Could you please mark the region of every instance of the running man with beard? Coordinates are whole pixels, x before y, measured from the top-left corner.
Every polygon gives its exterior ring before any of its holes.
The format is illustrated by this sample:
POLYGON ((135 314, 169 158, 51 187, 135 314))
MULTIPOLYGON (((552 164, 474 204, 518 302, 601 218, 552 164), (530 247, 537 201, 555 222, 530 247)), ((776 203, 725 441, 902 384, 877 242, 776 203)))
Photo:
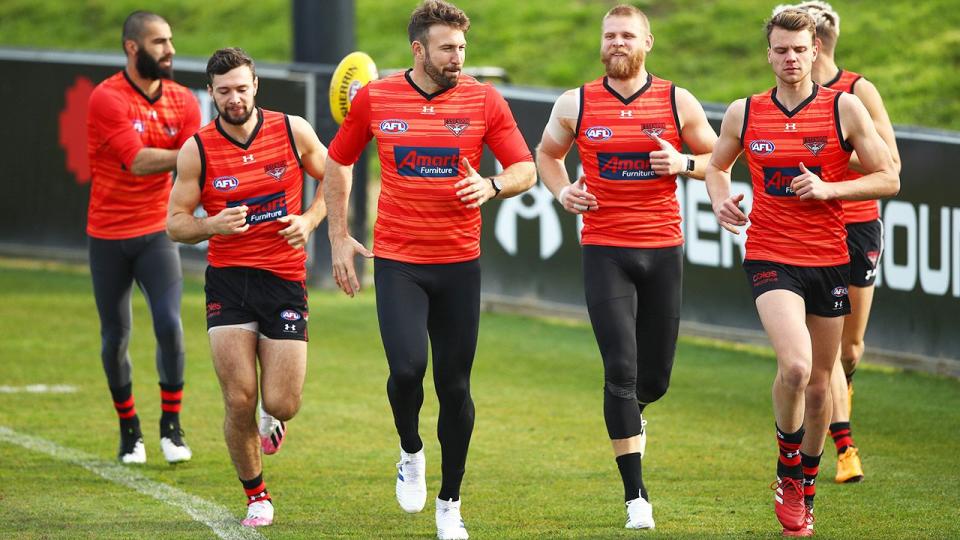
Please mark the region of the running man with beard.
MULTIPOLYGON (((883 230, 877 201, 842 201, 851 265, 849 294, 851 313, 844 318, 839 357, 831 377, 832 414, 829 428, 838 456, 835 478, 836 483, 859 482, 864 476, 859 450, 854 442, 851 425, 853 386, 853 377, 864 351, 864 337, 871 309, 878 265, 883 251, 883 230)), ((814 18, 820 52, 813 66, 812 79, 827 88, 851 93, 860 98, 873 120, 880 135, 890 150, 898 173, 900 169, 900 159, 894 131, 880 95, 875 86, 860 74, 838 68, 835 59, 835 50, 840 31, 840 16, 826 2, 812 1, 794 6, 807 12, 814 18)), ((862 176, 859 163, 854 153, 847 176, 850 180, 862 176)))
POLYGON ((206 276, 207 326, 213 361, 225 402, 224 434, 229 452, 248 499, 248 511, 242 525, 254 527, 271 525, 275 510, 263 479, 260 450, 271 454, 279 445, 280 440, 264 441, 258 434, 256 415, 259 389, 265 414, 279 422, 289 421, 299 410, 306 369, 308 315, 304 248, 311 234, 325 216, 325 205, 319 193, 307 211, 301 214, 303 170, 318 180, 323 179, 326 150, 309 124, 302 118, 255 107, 258 84, 253 60, 239 48, 218 49, 207 63, 208 89, 220 115, 184 144, 178 158, 178 176, 170 197, 167 231, 174 240, 192 244, 209 239, 206 276), (201 203, 208 217, 194 217, 194 209, 201 203))
POLYGON ((537 152, 537 164, 543 181, 567 212, 583 216, 582 237, 584 286, 588 311, 604 365, 604 418, 622 480, 627 510, 626 529, 654 528, 652 509, 640 469, 647 439, 643 414, 646 406, 664 396, 669 385, 679 325, 682 272, 682 236, 678 201, 675 194, 678 173, 701 180, 717 136, 708 123, 703 108, 690 92, 646 72, 645 58, 654 44, 646 15, 634 6, 618 5, 605 14, 602 25, 601 56, 607 75, 563 94, 555 104, 537 152), (563 161, 575 141, 583 164, 584 177, 571 184, 563 161), (692 150, 693 155, 680 154, 682 142, 692 150))
POLYGON ((132 362, 128 351, 132 324, 132 290, 135 282, 146 298, 152 317, 156 342, 156 367, 159 377, 161 403, 160 446, 166 460, 171 463, 191 460, 192 452, 183 439, 180 416, 184 379, 184 349, 181 317, 182 272, 179 253, 165 233, 166 204, 172 183, 171 171, 175 168, 178 149, 199 128, 200 116, 197 100, 188 89, 172 81, 174 48, 169 24, 156 13, 137 11, 129 15, 123 25, 122 44, 128 60, 125 69, 100 83, 90 96, 88 119, 88 147, 92 176, 87 225, 92 282, 101 328, 101 359, 120 425, 119 459, 124 463, 146 463, 146 454, 132 388, 132 362))
POLYGON ((435 502, 437 533, 440 540, 468 538, 460 513, 460 491, 474 420, 474 407, 470 392, 470 376, 477 343, 479 319, 481 206, 489 199, 516 196, 535 184, 536 175, 530 152, 503 97, 491 86, 461 74, 470 20, 462 11, 445 1, 427 0, 414 10, 407 28, 415 67, 364 86, 353 100, 349 113, 331 145, 325 182, 334 278, 342 290, 351 297, 360 290, 353 264, 355 255, 374 257, 377 306, 381 335, 390 371, 387 390, 401 447, 395 489, 400 508, 410 513, 422 511, 426 500, 424 444, 418 433, 419 413, 424 397, 423 384, 428 358, 428 341, 433 354, 433 376, 439 403, 438 436, 441 447, 442 484, 435 502), (382 177, 372 254, 348 233, 346 214, 353 165, 372 136, 377 138, 382 177), (476 173, 485 143, 505 168, 495 177, 485 178, 476 173))
POLYGON ((768 58, 777 80, 775 88, 734 102, 726 111, 706 176, 708 190, 719 225, 736 235, 748 219, 739 206, 744 194, 731 195, 730 169, 741 153, 745 151, 753 185, 753 201, 743 264, 761 322, 777 355, 777 370, 772 393, 779 453, 776 470, 774 509, 785 536, 812 536, 815 483, 830 414, 830 382, 843 327, 843 317, 850 313, 848 290, 850 268, 841 200, 870 200, 897 194, 900 182, 892 157, 865 107, 856 96, 817 86, 810 75, 818 55, 815 21, 805 11, 789 9, 776 14, 767 24, 768 58), (851 152, 855 151, 866 174, 854 180, 846 179, 851 152))

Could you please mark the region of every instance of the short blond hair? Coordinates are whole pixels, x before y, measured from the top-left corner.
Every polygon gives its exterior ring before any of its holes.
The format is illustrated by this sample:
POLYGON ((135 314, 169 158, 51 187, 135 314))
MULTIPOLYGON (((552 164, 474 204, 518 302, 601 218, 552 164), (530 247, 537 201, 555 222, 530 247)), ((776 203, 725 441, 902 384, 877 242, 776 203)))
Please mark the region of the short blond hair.
POLYGON ((809 13, 792 7, 789 7, 774 14, 768 22, 766 26, 766 33, 768 44, 770 43, 770 36, 774 28, 779 28, 790 31, 801 31, 806 30, 811 33, 811 40, 817 36, 816 29, 816 23, 809 13))
POLYGON ((649 21, 646 15, 638 8, 632 5, 626 4, 620 4, 613 7, 604 15, 603 20, 605 20, 610 17, 618 16, 629 17, 631 16, 636 17, 641 21, 648 30, 650 29, 649 21))

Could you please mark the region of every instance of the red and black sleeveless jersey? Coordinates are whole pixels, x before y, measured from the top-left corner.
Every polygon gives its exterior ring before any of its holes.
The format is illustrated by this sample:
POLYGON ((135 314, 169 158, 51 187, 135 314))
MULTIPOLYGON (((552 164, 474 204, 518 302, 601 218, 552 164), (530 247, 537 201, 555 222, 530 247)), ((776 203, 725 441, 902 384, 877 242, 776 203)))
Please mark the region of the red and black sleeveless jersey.
MULTIPOLYGON (((875 201, 858 201, 842 200, 841 202, 844 212, 844 223, 853 223, 869 222, 879 219, 879 203, 875 201)), ((842 92, 853 93, 855 84, 862 78, 860 74, 848 71, 839 70, 838 74, 830 81, 824 84, 825 87, 842 92)), ((859 178, 864 175, 850 168, 846 176, 847 181, 859 178)))
POLYGON ((381 189, 375 226, 373 251, 378 257, 419 264, 464 262, 480 256, 481 215, 479 209, 466 207, 456 194, 455 184, 466 175, 460 160, 465 157, 478 171, 483 144, 488 145, 504 168, 521 161, 533 161, 530 152, 504 99, 492 86, 462 74, 455 87, 427 95, 416 86, 407 71, 372 82, 360 90, 352 101, 350 111, 329 148, 329 156, 338 163, 347 165, 355 163, 369 139, 376 136, 381 170, 381 189))
POLYGON ((258 109, 259 120, 248 142, 244 144, 234 139, 223 130, 220 117, 203 127, 195 136, 201 156, 201 204, 208 215, 214 216, 225 208, 244 205, 248 206, 247 223, 251 225, 244 233, 230 235, 215 235, 209 239, 208 260, 213 267, 247 267, 267 270, 285 280, 302 281, 306 278, 304 250, 292 248, 278 232, 288 225, 275 220, 283 216, 300 214, 302 210, 302 166, 288 117, 282 113, 258 109))
POLYGON ((576 142, 586 179, 587 190, 597 197, 599 209, 583 214, 582 244, 642 248, 672 247, 683 243, 678 202, 676 198, 676 175, 659 176, 652 170, 649 153, 662 149, 652 136, 657 136, 680 150, 681 146, 680 130, 675 98, 675 87, 671 82, 649 75, 646 84, 634 95, 624 98, 610 87, 605 76, 580 87, 580 113, 578 118, 576 142))
POLYGON ((839 92, 814 85, 811 95, 792 111, 787 111, 776 98, 776 88, 747 99, 741 138, 746 155, 753 186, 753 205, 749 217, 751 223, 747 231, 746 258, 809 267, 837 266, 849 262, 842 208, 839 200, 820 201, 799 199, 790 188, 792 180, 801 174, 799 163, 828 183, 845 180, 852 147, 842 137, 839 118, 839 92))
POLYGON ((199 105, 190 90, 170 80, 161 80, 160 94, 151 100, 128 77, 126 71, 121 71, 98 84, 89 98, 87 126, 88 132, 88 148, 92 177, 87 219, 87 234, 98 239, 126 239, 163 231, 166 223, 167 205, 172 184, 172 174, 167 172, 135 176, 130 172, 135 156, 145 147, 176 150, 197 131, 200 121, 199 105))

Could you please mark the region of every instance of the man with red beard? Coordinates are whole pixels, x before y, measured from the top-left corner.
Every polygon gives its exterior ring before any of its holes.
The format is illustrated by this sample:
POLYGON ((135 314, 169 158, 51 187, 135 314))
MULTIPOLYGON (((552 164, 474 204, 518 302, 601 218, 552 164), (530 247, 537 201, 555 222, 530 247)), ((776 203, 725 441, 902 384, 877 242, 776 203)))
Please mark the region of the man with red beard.
POLYGON ((587 307, 604 365, 604 418, 623 483, 628 516, 626 529, 654 528, 652 510, 640 467, 646 444, 644 408, 667 392, 673 363, 680 318, 683 238, 675 190, 678 173, 701 180, 717 136, 708 123, 702 107, 691 93, 645 71, 645 57, 654 44, 646 16, 634 6, 617 5, 602 18, 601 56, 607 75, 563 94, 555 104, 536 154, 541 178, 567 212, 582 216, 583 270, 587 307), (575 141, 582 161, 584 176, 571 184, 563 161, 575 141), (692 156, 679 153, 682 142, 692 150, 692 156))
POLYGON ((180 316, 182 273, 178 250, 164 232, 167 201, 178 149, 199 128, 200 116, 197 101, 188 89, 172 81, 174 50, 170 25, 157 14, 139 10, 129 15, 123 26, 122 44, 127 58, 126 68, 98 85, 89 98, 88 143, 92 177, 87 224, 91 276, 101 327, 101 359, 120 424, 119 459, 124 463, 145 463, 146 454, 132 390, 131 360, 128 351, 131 329, 131 297, 134 281, 147 299, 157 340, 156 361, 161 393, 160 446, 166 460, 172 463, 190 460, 193 453, 184 441, 179 416, 183 391, 184 359, 183 333, 180 316))
POLYGON ((253 60, 241 48, 218 49, 207 63, 208 89, 220 115, 184 144, 178 158, 178 176, 170 197, 167 231, 174 240, 191 244, 209 239, 206 285, 208 334, 214 364, 225 402, 224 434, 230 455, 247 496, 248 510, 242 525, 253 527, 271 525, 275 511, 262 476, 261 448, 267 454, 277 451, 284 433, 281 423, 290 420, 299 410, 306 368, 308 315, 304 245, 327 213, 319 192, 307 211, 301 214, 303 170, 318 180, 323 179, 326 150, 309 124, 302 118, 259 108, 254 104, 258 86, 253 60), (259 388, 267 420, 281 425, 274 433, 259 434, 255 418, 259 388), (194 217, 194 209, 201 203, 208 217, 194 217))

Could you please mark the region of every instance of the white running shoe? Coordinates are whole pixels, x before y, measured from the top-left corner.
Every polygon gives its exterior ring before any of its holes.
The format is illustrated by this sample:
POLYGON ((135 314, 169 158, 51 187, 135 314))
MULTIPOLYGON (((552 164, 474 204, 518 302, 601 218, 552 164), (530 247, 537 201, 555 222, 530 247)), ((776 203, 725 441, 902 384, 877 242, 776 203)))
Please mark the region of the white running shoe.
POLYGON ((627 514, 628 518, 625 525, 626 529, 654 529, 655 525, 652 513, 652 505, 641 497, 626 502, 627 514))
POLYGON ((639 444, 639 452, 642 458, 644 457, 647 440, 647 435, 646 430, 647 420, 643 418, 643 416, 641 413, 641 428, 639 444))
POLYGON ((189 461, 192 457, 192 451, 181 439, 179 445, 174 439, 163 437, 160 442, 161 449, 167 462, 171 464, 179 463, 189 461))
POLYGON ((275 418, 268 414, 262 409, 262 405, 258 405, 259 421, 259 425, 258 429, 261 443, 261 448, 264 454, 269 455, 277 453, 284 442, 286 430, 285 423, 275 418))
POLYGON ((274 517, 274 508, 272 504, 269 500, 260 500, 252 503, 248 505, 248 510, 246 518, 241 521, 242 525, 248 527, 258 527, 272 525, 274 517))
POLYGON ((425 456, 423 448, 418 452, 411 454, 404 452, 401 447, 400 460, 397 464, 396 497, 400 506, 405 512, 412 513, 420 512, 424 508, 427 494, 425 478, 425 456))
POLYGON ((144 443, 142 438, 138 438, 131 447, 125 448, 122 445, 119 455, 120 461, 125 464, 142 464, 146 463, 146 456, 144 443))
POLYGON ((437 536, 438 540, 467 540, 469 536, 465 527, 460 511, 461 501, 445 501, 438 498, 436 501, 436 514, 437 536))

